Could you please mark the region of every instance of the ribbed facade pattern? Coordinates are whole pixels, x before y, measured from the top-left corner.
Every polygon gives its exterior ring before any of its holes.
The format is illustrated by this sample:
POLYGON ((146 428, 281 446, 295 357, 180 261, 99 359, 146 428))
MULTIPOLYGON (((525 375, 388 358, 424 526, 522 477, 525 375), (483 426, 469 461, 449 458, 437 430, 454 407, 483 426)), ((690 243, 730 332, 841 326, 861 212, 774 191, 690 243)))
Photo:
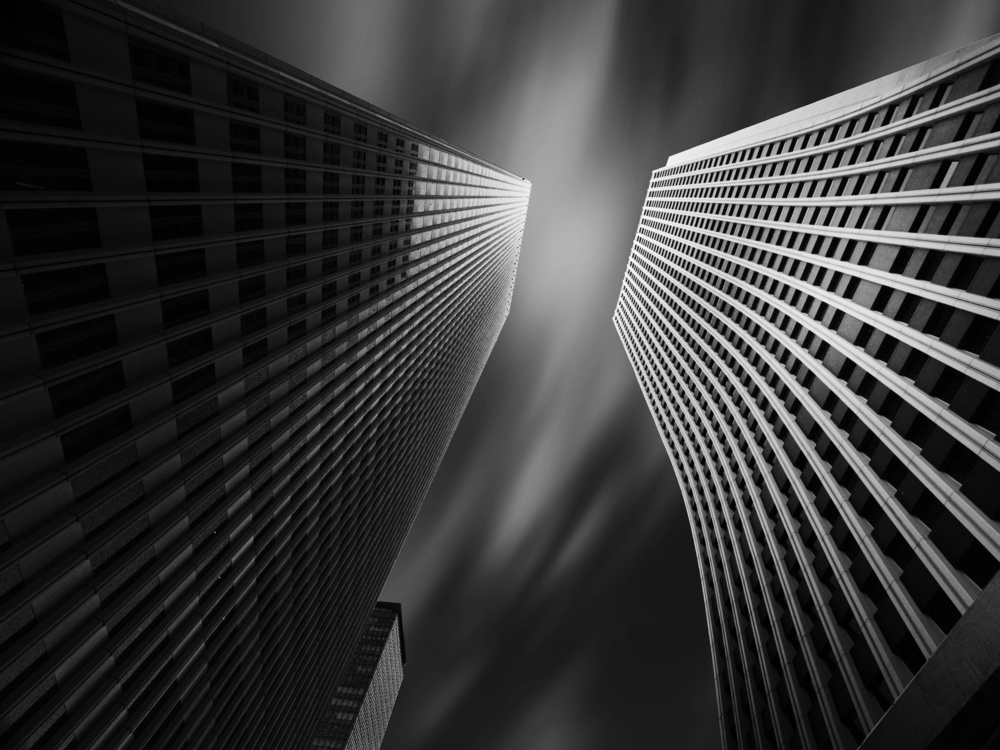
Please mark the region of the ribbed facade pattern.
POLYGON ((1000 36, 673 157, 653 174, 613 319, 677 475, 692 528, 704 594, 725 748, 854 748, 860 744, 1000 569, 1000 214, 1000 36))
POLYGON ((334 697, 317 729, 311 748, 341 750, 379 750, 403 679, 404 656, 401 649, 401 623, 399 611, 387 608, 381 602, 373 612, 352 661, 342 676, 334 697))
POLYGON ((0 26, 0 310, 0 745, 4 748, 275 748, 308 746, 508 313, 531 184, 295 69, 194 22, 118 2, 11 3, 0 26))

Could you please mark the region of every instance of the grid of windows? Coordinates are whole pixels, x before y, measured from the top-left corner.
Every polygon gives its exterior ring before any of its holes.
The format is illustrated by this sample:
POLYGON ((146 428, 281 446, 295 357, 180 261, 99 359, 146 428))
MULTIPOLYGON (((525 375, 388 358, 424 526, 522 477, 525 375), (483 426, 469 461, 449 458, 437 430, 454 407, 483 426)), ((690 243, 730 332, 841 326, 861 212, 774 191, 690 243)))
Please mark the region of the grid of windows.
POLYGON ((1000 37, 926 71, 898 75, 853 98, 850 92, 679 155, 652 176, 614 319, 681 486, 701 570, 725 747, 857 747, 1000 570, 1000 259, 1000 37))
POLYGON ((403 677, 405 654, 403 643, 401 612, 399 605, 379 602, 371 614, 364 633, 356 648, 352 661, 342 675, 333 697, 316 729, 311 746, 316 749, 339 750, 360 750, 380 747, 403 677))
POLYGON ((0 746, 282 747, 306 744, 358 636, 509 309, 531 184, 248 48, 234 49, 224 36, 177 16, 162 24, 151 14, 94 0, 86 4, 28 5, 4 28, 0 99, 3 211, 0 252, 13 270, 1 290, 14 321, 3 330, 0 460, 0 746), (411 151, 417 173, 395 180, 394 193, 413 203, 412 222, 396 227, 391 245, 374 239, 375 161, 367 156, 354 168, 354 151, 386 145, 382 133, 411 151), (137 140, 109 115, 87 120, 92 113, 127 112, 137 140), (209 73, 225 86, 200 86, 199 75, 209 73), (100 35, 88 30, 109 18, 100 35))

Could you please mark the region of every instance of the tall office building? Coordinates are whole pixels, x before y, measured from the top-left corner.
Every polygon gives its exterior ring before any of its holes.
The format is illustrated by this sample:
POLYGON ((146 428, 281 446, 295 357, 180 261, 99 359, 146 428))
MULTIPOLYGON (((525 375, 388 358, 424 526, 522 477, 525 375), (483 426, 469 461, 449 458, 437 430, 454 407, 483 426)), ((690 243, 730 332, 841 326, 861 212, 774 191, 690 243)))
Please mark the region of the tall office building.
POLYGON ((529 183, 257 50, 168 11, 115 0, 6 3, 0 28, 0 309, 0 746, 6 748, 278 748, 307 746, 358 639, 508 312, 530 189, 529 183))
POLYGON ((379 602, 373 611, 352 659, 337 686, 335 695, 316 731, 311 747, 317 750, 376 750, 380 748, 403 677, 403 667, 406 661, 405 644, 403 637, 401 608, 399 604, 379 602))
POLYGON ((954 748, 983 746, 1000 726, 1000 577, 1000 332, 1000 36, 992 38, 676 155, 652 175, 614 320, 678 478, 691 525, 703 586, 725 748, 954 748))

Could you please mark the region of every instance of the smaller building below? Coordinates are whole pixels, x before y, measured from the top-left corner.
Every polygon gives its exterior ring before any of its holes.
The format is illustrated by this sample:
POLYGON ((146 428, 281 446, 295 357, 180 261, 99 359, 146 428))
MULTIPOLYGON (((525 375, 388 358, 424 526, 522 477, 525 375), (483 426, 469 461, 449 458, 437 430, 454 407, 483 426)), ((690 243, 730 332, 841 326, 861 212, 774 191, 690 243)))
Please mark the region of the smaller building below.
POLYGON ((327 750, 376 750, 380 748, 403 677, 403 666, 406 660, 402 626, 401 606, 397 603, 378 602, 374 609, 349 665, 336 689, 333 699, 316 731, 310 747, 327 750))

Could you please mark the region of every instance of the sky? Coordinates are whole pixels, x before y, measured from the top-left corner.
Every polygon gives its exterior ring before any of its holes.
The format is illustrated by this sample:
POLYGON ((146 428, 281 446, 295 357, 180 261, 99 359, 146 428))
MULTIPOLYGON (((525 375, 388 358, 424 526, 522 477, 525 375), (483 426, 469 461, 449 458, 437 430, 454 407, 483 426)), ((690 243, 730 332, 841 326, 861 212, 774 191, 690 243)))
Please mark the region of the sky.
POLYGON ((672 471, 611 319, 651 171, 674 153, 999 32, 1000 4, 993 0, 691 0, 172 0, 168 4, 533 182, 511 313, 381 597, 402 603, 408 665, 383 748, 387 750, 589 750, 593 748, 712 750, 720 746, 712 669, 701 591, 690 530, 672 471))

